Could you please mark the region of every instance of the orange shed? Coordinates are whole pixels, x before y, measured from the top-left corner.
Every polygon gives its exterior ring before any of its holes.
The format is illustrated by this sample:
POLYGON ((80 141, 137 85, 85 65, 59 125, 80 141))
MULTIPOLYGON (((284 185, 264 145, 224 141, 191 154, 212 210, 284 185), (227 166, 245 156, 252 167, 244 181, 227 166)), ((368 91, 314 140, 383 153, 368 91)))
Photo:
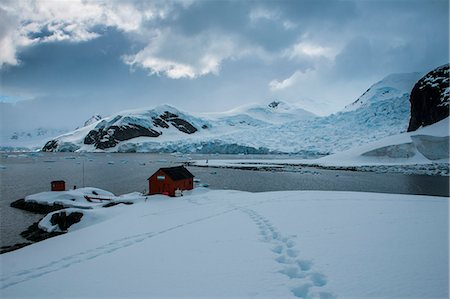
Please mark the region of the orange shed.
POLYGON ((61 180, 56 180, 58 181, 52 181, 51 184, 51 191, 65 191, 65 181, 61 180))
POLYGON ((182 190, 193 190, 193 181, 194 175, 190 172, 183 166, 179 166, 177 167, 161 168, 157 171, 148 179, 149 183, 149 194, 163 194, 171 196, 175 196, 175 192, 177 189, 182 190))

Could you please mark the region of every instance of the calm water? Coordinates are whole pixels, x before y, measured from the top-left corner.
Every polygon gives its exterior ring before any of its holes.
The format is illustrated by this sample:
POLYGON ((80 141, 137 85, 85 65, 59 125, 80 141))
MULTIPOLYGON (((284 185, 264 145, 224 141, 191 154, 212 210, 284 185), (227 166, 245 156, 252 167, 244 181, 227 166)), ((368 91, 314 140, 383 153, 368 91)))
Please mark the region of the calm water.
MULTIPOLYGON (((85 154, 63 153, 35 153, 31 154, 2 154, 0 161, 1 196, 0 201, 1 246, 13 244, 24 241, 18 234, 43 216, 8 207, 10 203, 15 200, 37 192, 49 191, 51 180, 66 180, 66 188, 89 186, 101 188, 117 194, 122 194, 137 191, 142 192, 148 189, 147 179, 153 172, 162 167, 179 165, 190 157, 179 157, 167 154, 118 154, 91 153, 85 154)), ((449 177, 436 177, 426 176, 326 170, 319 170, 311 168, 303 168, 293 172, 280 172, 191 167, 187 168, 203 183, 207 183, 211 189, 231 189, 255 192, 287 190, 325 190, 358 191, 449 196, 449 177)), ((192 159, 247 158, 273 158, 273 156, 219 156, 191 155, 192 159)))

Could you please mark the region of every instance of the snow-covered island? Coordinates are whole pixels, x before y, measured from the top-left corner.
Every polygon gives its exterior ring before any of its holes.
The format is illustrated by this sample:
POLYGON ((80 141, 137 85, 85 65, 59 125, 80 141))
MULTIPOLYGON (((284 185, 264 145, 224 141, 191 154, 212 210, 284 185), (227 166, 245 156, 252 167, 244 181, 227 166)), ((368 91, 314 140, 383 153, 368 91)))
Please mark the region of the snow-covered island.
MULTIPOLYGON (((448 198, 438 197, 349 192, 299 191, 254 193, 197 188, 178 198, 170 198, 160 195, 146 197, 137 193, 113 198, 130 201, 132 205, 119 204, 106 208, 98 203, 85 201, 84 195, 94 193, 114 197, 106 191, 84 187, 75 191, 49 192, 30 196, 28 200, 69 203, 73 206, 65 210, 68 214, 77 212, 83 215, 78 222, 69 227, 67 233, 0 256, 2 297, 83 297, 135 297, 158 298, 176 297, 191 298, 205 297, 210 298, 225 297, 244 298, 253 297, 276 298, 448 298, 448 198)), ((40 221, 39 226, 43 229, 53 231, 62 229, 51 222, 53 212, 40 221)))

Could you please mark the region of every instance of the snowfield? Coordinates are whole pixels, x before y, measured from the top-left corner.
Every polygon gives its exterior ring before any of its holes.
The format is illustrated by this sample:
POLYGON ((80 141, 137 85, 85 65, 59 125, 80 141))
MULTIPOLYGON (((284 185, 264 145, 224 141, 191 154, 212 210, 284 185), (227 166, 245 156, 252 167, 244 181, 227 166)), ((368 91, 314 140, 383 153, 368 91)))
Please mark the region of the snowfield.
POLYGON ((449 198, 438 197, 347 192, 302 191, 254 193, 197 188, 181 197, 150 196, 146 199, 138 194, 134 205, 118 205, 108 208, 94 206, 88 210, 77 209, 87 214, 64 235, 58 236, 0 256, 2 298, 21 297, 75 297, 90 298, 94 297, 197 298, 250 298, 448 298, 449 264, 448 230, 449 198))

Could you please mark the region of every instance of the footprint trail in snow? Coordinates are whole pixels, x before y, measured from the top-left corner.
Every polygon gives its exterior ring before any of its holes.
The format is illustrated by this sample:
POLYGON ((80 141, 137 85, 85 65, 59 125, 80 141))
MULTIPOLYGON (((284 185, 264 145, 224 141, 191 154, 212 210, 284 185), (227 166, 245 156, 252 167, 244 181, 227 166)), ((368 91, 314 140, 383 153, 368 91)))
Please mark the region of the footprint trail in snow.
POLYGON ((292 237, 284 237, 270 221, 253 210, 246 208, 240 208, 240 210, 248 215, 259 228, 259 233, 263 242, 272 244, 271 250, 276 256, 274 260, 282 266, 279 272, 295 282, 290 289, 293 295, 299 298, 315 298, 330 299, 336 297, 331 293, 320 289, 327 284, 327 280, 326 276, 320 273, 313 271, 312 266, 312 261, 301 259, 295 243, 292 237))

